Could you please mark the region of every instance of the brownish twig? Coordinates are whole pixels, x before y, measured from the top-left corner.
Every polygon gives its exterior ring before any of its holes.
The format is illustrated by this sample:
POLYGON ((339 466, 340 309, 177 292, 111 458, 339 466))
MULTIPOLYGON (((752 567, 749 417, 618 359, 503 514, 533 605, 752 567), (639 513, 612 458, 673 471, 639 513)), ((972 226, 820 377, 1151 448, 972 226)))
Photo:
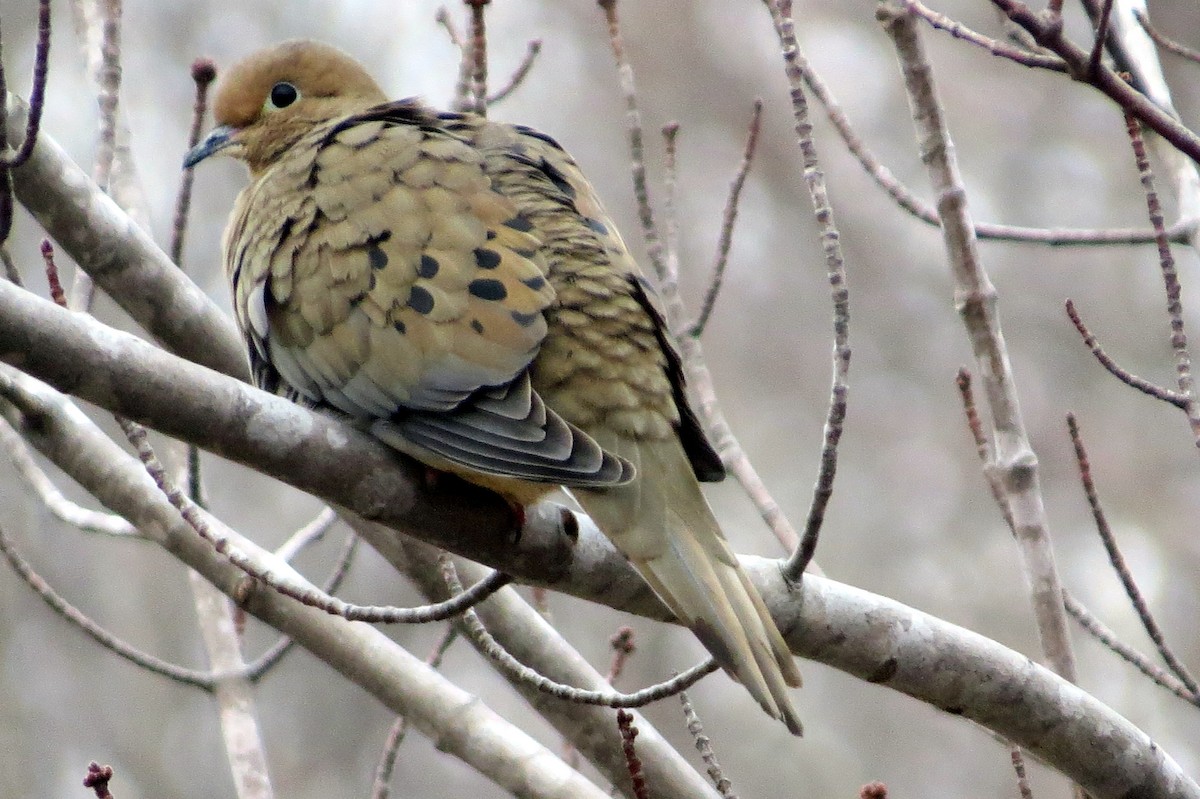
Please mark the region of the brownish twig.
POLYGON ((1196 63, 1200 63, 1200 51, 1185 46, 1167 37, 1155 28, 1141 9, 1134 9, 1134 16, 1153 41, 1171 53, 1196 63))
POLYGON ((812 125, 803 88, 803 73, 807 60, 800 51, 795 34, 791 0, 766 0, 781 48, 786 75, 789 82, 795 132, 802 159, 803 175, 820 231, 833 307, 834 340, 832 350, 832 373, 830 399, 823 435, 818 472, 804 530, 799 543, 783 568, 784 577, 792 581, 799 580, 815 554, 820 531, 836 477, 838 449, 847 410, 848 378, 851 354, 849 343, 849 300, 844 259, 840 239, 812 135, 812 125))
MULTIPOLYGON (((607 691, 586 690, 554 681, 519 661, 490 634, 474 610, 469 608, 457 619, 464 633, 510 678, 536 690, 569 702, 627 709, 641 707, 670 696, 688 688, 718 668, 714 660, 710 658, 669 680, 629 694, 607 691)), ((452 596, 461 595, 462 588, 452 559, 444 553, 440 557, 443 578, 452 596)))
POLYGON ((985 478, 993 498, 1011 532, 1016 535, 1015 523, 998 475, 994 468, 990 446, 985 435, 973 394, 971 373, 964 367, 960 367, 956 377, 956 381, 969 430, 972 436, 985 478))
POLYGON ((620 708, 617 713, 617 722, 622 740, 622 747, 632 784, 633 794, 637 799, 650 799, 651 795, 646 783, 641 762, 636 753, 635 746, 635 740, 639 730, 633 725, 634 718, 632 714, 620 708))
POLYGON ((53 611, 77 627, 103 647, 141 668, 179 683, 211 691, 214 686, 214 679, 208 672, 187 668, 170 663, 140 650, 103 628, 61 596, 44 578, 40 576, 16 549, 0 526, 0 552, 5 556, 15 572, 53 611))
POLYGON ((613 651, 613 656, 608 673, 604 679, 612 686, 618 680, 628 659, 636 650, 634 639, 634 629, 628 626, 621 626, 610 639, 610 646, 613 651))
POLYGON ((638 105, 633 71, 625 53, 624 44, 617 12, 617 0, 598 0, 607 22, 610 46, 617 64, 620 87, 626 103, 627 128, 631 160, 631 170, 638 211, 649 260, 659 281, 663 281, 668 273, 664 257, 664 246, 657 227, 647 185, 642 127, 638 105))
POLYGON ((67 308, 67 299, 61 281, 54 255, 54 248, 49 239, 43 239, 40 249, 43 260, 51 300, 61 307, 67 308))
POLYGON ((1200 697, 1193 693, 1175 676, 1155 663, 1147 656, 1121 641, 1116 634, 1091 613, 1082 603, 1068 592, 1064 591, 1063 600, 1066 611, 1074 618, 1081 628, 1112 652, 1133 666, 1159 686, 1187 702, 1200 708, 1200 697))
POLYGON ((929 8, 917 0, 902 0, 904 7, 909 11, 936 29, 941 30, 960 40, 977 46, 996 56, 1008 59, 1024 66, 1059 72, 1067 72, 1067 64, 1059 56, 1042 54, 1023 49, 1003 41, 986 36, 964 25, 960 22, 946 15, 929 8))
POLYGON ((459 52, 459 61, 451 108, 458 112, 466 112, 472 110, 471 86, 472 62, 470 52, 469 43, 464 41, 451 15, 445 6, 440 6, 435 15, 435 20, 443 27, 451 43, 459 52))
MULTIPOLYGON (((919 220, 929 225, 940 226, 941 221, 936 209, 918 197, 895 177, 858 135, 829 87, 811 65, 803 65, 805 83, 825 109, 827 116, 849 151, 872 180, 891 197, 896 204, 919 220)), ((1095 246, 1154 243, 1154 231, 1149 229, 1081 229, 1035 228, 975 222, 972 229, 979 238, 1003 241, 1017 241, 1054 246, 1095 246)), ((1184 243, 1194 226, 1194 221, 1180 221, 1167 231, 1172 241, 1184 243)), ((916 13, 942 16, 915 2, 907 2, 906 6, 916 13)))
POLYGON ((860 789, 859 795, 860 799, 887 799, 888 795, 888 791, 887 787, 884 783, 876 781, 863 785, 860 789))
POLYGON ((1111 18, 1113 0, 1104 0, 1103 5, 1100 10, 1096 26, 1095 40, 1088 58, 1087 67, 1089 75, 1093 75, 1099 71, 1104 50, 1107 41, 1111 18))
POLYGON ((1068 428, 1080 474, 1081 483, 1099 535, 1112 565, 1142 625, 1164 662, 1194 696, 1200 696, 1200 687, 1187 669, 1166 642, 1162 632, 1124 559, 1100 502, 1090 467, 1090 463, 1075 414, 1067 414, 1068 428))
MULTIPOLYGON (((13 192, 11 169, 21 165, 30 157, 36 144, 44 103, 44 94, 48 71, 51 22, 49 0, 39 0, 38 34, 28 115, 23 139, 15 152, 8 154, 7 113, 7 77, 0 62, 0 247, 6 244, 11 230, 13 215, 13 192)), ((17 272, 11 267, 7 270, 10 278, 17 272)), ((20 286, 19 276, 13 282, 20 286)))
MULTIPOLYGON (((188 137, 188 149, 192 148, 199 143, 208 106, 208 90, 217 75, 216 67, 212 60, 205 58, 199 58, 192 62, 190 72, 195 88, 195 94, 191 124, 188 137)), ((182 268, 182 255, 192 194, 194 179, 194 168, 183 169, 175 203, 169 254, 173 262, 182 268)))
POLYGON ((1068 38, 1061 17, 1044 15, 1019 0, 992 0, 993 4, 1011 20, 1029 32, 1038 43, 1061 57, 1067 65, 1067 74, 1074 80, 1087 83, 1105 94, 1127 113, 1131 114, 1193 160, 1200 163, 1200 136, 1182 124, 1177 118, 1131 86, 1114 71, 1103 65, 1094 70, 1089 70, 1089 54, 1068 38))
POLYGON ((696 319, 687 333, 697 338, 702 335, 714 308, 716 300, 722 286, 732 241, 732 236, 738 213, 740 197, 750 169, 760 133, 763 104, 762 99, 755 99, 742 159, 730 188, 723 214, 722 225, 718 241, 716 260, 709 284, 696 319))
POLYGON ((82 784, 86 788, 93 790, 97 799, 114 799, 109 790, 108 785, 114 775, 112 767, 107 765, 101 766, 94 761, 89 764, 87 772, 82 784))
POLYGON ((542 48, 542 39, 533 39, 527 45, 526 53, 520 63, 504 86, 486 98, 486 103, 489 107, 503 101, 519 88, 529 74, 542 48))
MULTIPOLYGON (((48 61, 51 39, 51 20, 49 0, 39 0, 37 32, 31 87, 29 97, 29 113, 24 137, 13 153, 0 156, 0 163, 9 168, 19 167, 29 159, 36 144, 44 105, 45 89, 48 76, 48 61)), ((0 241, 5 239, 7 235, 0 235, 0 241)), ((0 99, 4 99, 4 94, 0 91, 0 99)))
POLYGON ((1185 396, 1132 374, 1118 365, 1101 347, 1096 338, 1083 322, 1072 300, 1068 298, 1065 302, 1066 311, 1073 324, 1096 359, 1105 369, 1127 385, 1152 397, 1169 403, 1184 410, 1188 401, 1185 396))
POLYGON ((477 114, 483 116, 487 114, 487 44, 485 14, 485 9, 491 0, 463 0, 469 8, 471 16, 470 41, 472 111, 477 114))
POLYGON ((696 748, 706 766, 706 771, 722 799, 737 799, 737 795, 733 791, 732 783, 725 775, 716 757, 711 744, 711 740, 704 732, 703 725, 686 692, 680 692, 680 698, 684 713, 687 728, 693 739, 696 748))
POLYGON ((1033 794, 1027 777, 1023 753, 1019 746, 1013 745, 1010 751, 1011 762, 1017 779, 1017 784, 1018 790, 1022 799, 1033 799, 1033 794))
POLYGON ((1156 243, 1167 302, 1167 310, 1171 332, 1170 343, 1174 353, 1179 394, 1185 399, 1184 409, 1196 444, 1200 448, 1200 409, 1197 405, 1181 299, 1182 291, 1171 249, 1164 230, 1162 209, 1154 183, 1154 178, 1137 118, 1127 110, 1125 115, 1127 132, 1129 136, 1141 182, 1146 199, 1149 219, 1156 233, 1156 243))
POLYGON ((665 272, 660 281, 661 292, 682 308, 682 302, 679 298, 678 288, 680 261, 680 229, 676 201, 678 181, 678 137, 681 125, 676 121, 672 121, 662 128, 664 148, 663 171, 664 198, 663 203, 665 254, 665 272))

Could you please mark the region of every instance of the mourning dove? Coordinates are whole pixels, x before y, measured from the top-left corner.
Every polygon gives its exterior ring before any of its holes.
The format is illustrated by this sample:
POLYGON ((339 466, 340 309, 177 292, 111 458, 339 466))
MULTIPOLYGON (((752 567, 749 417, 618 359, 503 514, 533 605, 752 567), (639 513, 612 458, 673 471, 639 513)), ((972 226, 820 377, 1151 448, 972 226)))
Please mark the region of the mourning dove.
POLYGON ((390 102, 362 66, 332 46, 293 40, 256 53, 228 70, 215 93, 216 128, 185 157, 186 168, 220 151, 248 164, 251 181, 237 198, 224 239, 224 261, 258 385, 313 406, 333 407, 366 425, 383 441, 431 466, 494 490, 520 507, 565 486, 673 612, 769 713, 798 735, 802 729, 786 691, 801 678, 781 634, 722 534, 697 482, 721 480, 725 472, 688 403, 680 359, 655 297, 579 167, 553 139, 528 127, 499 124, 471 114, 437 112, 412 99, 390 102))

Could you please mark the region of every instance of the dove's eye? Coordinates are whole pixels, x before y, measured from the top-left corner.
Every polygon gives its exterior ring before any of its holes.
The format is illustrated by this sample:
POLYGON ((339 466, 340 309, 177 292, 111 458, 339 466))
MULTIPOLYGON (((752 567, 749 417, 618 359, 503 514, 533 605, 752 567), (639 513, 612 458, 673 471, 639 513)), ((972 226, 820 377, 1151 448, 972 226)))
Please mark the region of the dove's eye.
POLYGON ((282 81, 277 83, 272 87, 266 103, 267 108, 271 110, 276 110, 285 108, 296 102, 300 96, 298 89, 292 84, 286 81, 282 81))

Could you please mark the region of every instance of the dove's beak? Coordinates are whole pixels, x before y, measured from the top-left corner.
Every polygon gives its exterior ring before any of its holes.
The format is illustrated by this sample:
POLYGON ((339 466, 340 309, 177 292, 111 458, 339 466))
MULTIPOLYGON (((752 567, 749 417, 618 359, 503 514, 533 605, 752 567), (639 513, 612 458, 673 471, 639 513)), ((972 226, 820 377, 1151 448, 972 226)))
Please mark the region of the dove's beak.
POLYGON ((186 153, 183 163, 185 169, 193 167, 206 158, 236 143, 233 135, 237 132, 234 127, 222 125, 215 128, 198 144, 186 153))

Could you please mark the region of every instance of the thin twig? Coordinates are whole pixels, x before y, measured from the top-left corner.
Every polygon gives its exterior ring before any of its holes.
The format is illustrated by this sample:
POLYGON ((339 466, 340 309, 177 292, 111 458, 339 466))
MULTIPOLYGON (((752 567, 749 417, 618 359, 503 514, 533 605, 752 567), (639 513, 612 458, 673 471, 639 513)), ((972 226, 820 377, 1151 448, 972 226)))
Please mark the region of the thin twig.
POLYGON ((634 74, 626 55, 617 12, 617 0, 597 0, 604 13, 608 29, 610 45, 617 65, 620 86, 626 105, 627 128, 631 160, 630 164, 635 196, 648 258, 658 279, 663 282, 667 275, 663 243, 659 234, 647 185, 641 117, 638 107, 634 74))
MULTIPOLYGON (((100 0, 103 11, 100 57, 96 77, 99 89, 97 99, 100 111, 98 143, 92 178, 102 191, 109 192, 117 145, 116 139, 117 119, 121 73, 121 30, 122 0, 100 0)), ((95 295, 95 283, 83 269, 77 269, 70 296, 70 307, 85 312, 90 310, 95 295)))
POLYGON ((47 581, 38 574, 15 548, 0 525, 0 550, 7 559, 15 572, 52 610, 77 627, 102 646, 139 667, 179 683, 211 691, 214 686, 214 677, 208 672, 183 667, 170 663, 138 649, 98 625, 54 590, 47 581))
POLYGON ((925 21, 933 28, 944 31, 955 38, 977 46, 996 56, 1005 58, 1025 66, 1059 72, 1067 72, 1067 64, 1058 56, 1038 53, 1016 47, 1006 42, 986 36, 973 30, 956 20, 929 8, 917 0, 901 0, 906 9, 925 21))
POLYGON ((471 87, 472 61, 470 53, 469 43, 464 41, 454 22, 453 18, 445 6, 440 6, 435 15, 435 20, 443 27, 451 43, 459 52, 459 59, 455 85, 451 107, 455 112, 467 112, 472 110, 473 104, 471 96, 471 87))
POLYGON ((1159 686, 1167 690, 1187 702, 1200 707, 1200 698, 1194 694, 1176 677, 1156 664, 1147 656, 1121 641, 1115 632, 1110 629, 1086 609, 1081 602, 1068 592, 1064 591, 1063 600, 1065 609, 1079 624, 1082 628, 1108 649, 1133 666, 1159 686))
POLYGON ((20 287, 25 287, 20 273, 5 241, 0 240, 0 259, 3 263, 6 279, 20 287))
POLYGON ((683 709, 687 728, 693 739, 696 748, 706 766, 706 771, 722 799, 737 799, 737 795, 732 791, 732 783, 725 775, 715 756, 710 739, 704 732, 703 725, 691 702, 686 691, 679 694, 683 709))
MULTIPOLYGON (((210 59, 200 58, 192 63, 190 72, 195 88, 192 119, 188 137, 188 149, 199 143, 208 106, 208 89, 216 77, 216 66, 210 59)), ((194 169, 183 169, 176 197, 169 253, 172 261, 182 269, 182 257, 194 180, 194 169)))
POLYGON ((993 4, 1012 21, 1029 32, 1038 43, 1066 61, 1068 75, 1074 80, 1089 84, 1106 95, 1120 107, 1157 133, 1195 161, 1200 161, 1200 136, 1182 124, 1174 114, 1158 106, 1155 102, 1133 87, 1106 64, 1094 70, 1088 70, 1089 53, 1070 40, 1060 17, 1043 15, 1020 0, 992 0, 993 4))
POLYGON ((51 300, 61 307, 69 307, 68 302, 61 281, 54 255, 54 248, 49 239, 43 239, 40 249, 43 261, 51 300))
POLYGON ((1083 322, 1072 300, 1068 298, 1065 302, 1066 311, 1073 324, 1096 359, 1105 369, 1127 385, 1152 397, 1169 403, 1181 409, 1186 409, 1187 398, 1177 392, 1158 385, 1132 374, 1118 365, 1101 347, 1096 338, 1083 322))
POLYGON ((486 103, 488 107, 496 104, 504 100, 520 87, 530 72, 542 48, 542 39, 533 39, 527 45, 526 53, 508 81, 503 87, 486 98, 486 103))
POLYGON ((1139 123, 1132 113, 1125 112, 1126 126, 1146 200, 1150 222, 1155 231, 1160 267, 1165 289, 1169 322, 1171 330, 1170 343, 1175 356, 1178 391, 1185 399, 1184 409, 1197 447, 1200 447, 1200 408, 1197 404, 1186 332, 1184 322, 1181 295, 1182 291, 1172 252, 1163 227, 1163 216, 1139 123))
POLYGON ((960 367, 956 379, 969 430, 972 436, 985 478, 995 502, 1011 532, 1016 535, 1015 523, 999 476, 994 467, 990 446, 985 436, 973 394, 971 373, 964 367, 960 367))
MULTIPOLYGON (((931 226, 940 226, 941 222, 936 210, 901 183, 870 149, 856 132, 828 85, 810 65, 803 65, 805 82, 826 111, 827 116, 849 151, 872 180, 891 197, 896 204, 919 220, 931 226)), ((1035 228, 978 222, 973 224, 974 233, 981 239, 1024 242, 1054 246, 1098 246, 1154 243, 1154 234, 1152 229, 1087 229, 1035 228)), ((1194 219, 1178 222, 1167 231, 1173 242, 1185 242, 1195 226, 1194 219)), ((905 5, 931 22, 933 18, 948 19, 911 0, 906 0, 905 5)))
POLYGON ((702 302, 700 311, 694 323, 688 332, 695 337, 701 336, 709 320, 722 285, 732 241, 732 236, 738 213, 740 197, 751 166, 761 128, 763 101, 756 98, 754 105, 742 159, 730 188, 722 218, 722 225, 718 241, 716 260, 708 288, 702 302))
POLYGON ((411 608, 399 608, 388 606, 361 606, 349 603, 320 591, 300 588, 269 571, 264 570, 235 548, 231 547, 228 540, 211 528, 201 516, 195 503, 182 493, 170 478, 149 445, 144 427, 119 417, 118 421, 146 469, 165 496, 194 530, 232 563, 252 578, 285 595, 302 603, 350 620, 377 623, 422 623, 445 620, 461 614, 467 608, 483 600, 510 582, 512 577, 494 571, 467 590, 444 602, 411 608))
MULTIPOLYGON (((628 694, 615 692, 586 690, 556 682, 519 662, 488 632, 473 609, 467 609, 458 620, 467 636, 510 678, 539 691, 569 702, 618 708, 637 708, 673 695, 689 687, 718 668, 716 662, 709 658, 668 681, 628 694)), ((452 596, 461 596, 462 587, 452 560, 445 553, 441 557, 443 578, 452 596)))
POLYGON ((610 685, 614 685, 621 675, 628 659, 636 650, 634 639, 634 630, 628 626, 621 626, 610 639, 609 643, 613 651, 613 656, 608 673, 605 679, 610 685))
POLYGON ((1133 13, 1135 17, 1149 36, 1160 46, 1172 54, 1182 57, 1195 63, 1200 63, 1200 51, 1187 47, 1167 37, 1151 25, 1150 21, 1141 9, 1135 9, 1133 13))
POLYGON ((87 773, 82 783, 83 787, 93 790, 97 799, 114 799, 108 788, 109 783, 115 774, 111 766, 106 765, 102 766, 93 761, 89 764, 87 773))
POLYGON ((633 724, 634 718, 632 714, 623 709, 619 709, 617 713, 617 722, 622 740, 622 747, 632 785, 632 789, 635 799, 650 799, 651 795, 647 786, 641 762, 636 753, 635 742, 638 732, 637 728, 633 724))
POLYGON ((1096 26, 1095 40, 1088 61, 1087 70, 1093 75, 1099 71, 1104 50, 1107 41, 1111 18, 1113 0, 1104 0, 1096 26))
POLYGON ((1185 666, 1177 657, 1167 643, 1162 632, 1124 559, 1100 502, 1090 467, 1090 463, 1075 414, 1069 413, 1067 417, 1068 428, 1080 474, 1081 483, 1099 535, 1112 565, 1142 625, 1164 662, 1194 696, 1200 696, 1200 687, 1185 666))
POLYGON ((665 253, 665 272, 660 281, 660 293, 678 299, 678 287, 680 263, 680 228, 676 201, 678 182, 678 172, 677 149, 680 124, 674 120, 662 128, 664 148, 664 169, 663 180, 664 194, 663 205, 665 253))
POLYGON ((830 402, 824 427, 818 472, 804 530, 799 543, 783 568, 784 577, 792 581, 799 580, 815 553, 825 512, 832 493, 837 467, 838 449, 847 409, 848 377, 851 354, 849 343, 849 301, 844 260, 839 234, 812 135, 812 125, 803 88, 803 71, 807 60, 800 50, 796 39, 791 0, 766 0, 782 51, 786 75, 789 82, 795 132, 802 157, 804 179, 820 231, 832 301, 834 334, 830 402))
POLYGON ((1027 777, 1022 749, 1016 745, 1012 745, 1010 753, 1011 761, 1017 780, 1017 784, 1018 790, 1022 799, 1033 799, 1033 794, 1027 777))
POLYGON ((309 546, 320 541, 338 520, 338 514, 331 508, 326 506, 320 513, 305 525, 297 530, 275 551, 276 556, 287 562, 291 561, 302 551, 309 546))
MULTIPOLYGON (((294 639, 288 636, 283 636, 257 658, 246 666, 244 677, 251 682, 257 682, 267 675, 291 650, 295 644, 294 639)), ((346 542, 331 572, 321 587, 322 591, 329 594, 336 592, 349 572, 350 566, 357 551, 360 539, 355 533, 347 537, 346 542)))
POLYGON ((470 49, 471 67, 471 93, 473 100, 472 111, 483 117, 487 112, 487 44, 485 18, 485 8, 491 0, 464 0, 471 13, 471 44, 470 49))
POLYGON ((130 522, 114 514, 89 509, 67 499, 58 489, 46 473, 35 461, 24 438, 0 415, 0 447, 6 451, 18 474, 31 488, 48 511, 57 518, 84 532, 120 537, 140 537, 140 533, 130 522))
MULTIPOLYGON (((44 105, 45 90, 48 74, 48 61, 51 39, 51 20, 49 0, 39 0, 37 32, 32 80, 29 98, 29 113, 26 124, 25 134, 20 144, 12 154, 4 154, 0 159, 4 166, 11 168, 19 167, 29 159, 36 144, 44 105)), ((0 241, 7 237, 0 234, 0 241)))

